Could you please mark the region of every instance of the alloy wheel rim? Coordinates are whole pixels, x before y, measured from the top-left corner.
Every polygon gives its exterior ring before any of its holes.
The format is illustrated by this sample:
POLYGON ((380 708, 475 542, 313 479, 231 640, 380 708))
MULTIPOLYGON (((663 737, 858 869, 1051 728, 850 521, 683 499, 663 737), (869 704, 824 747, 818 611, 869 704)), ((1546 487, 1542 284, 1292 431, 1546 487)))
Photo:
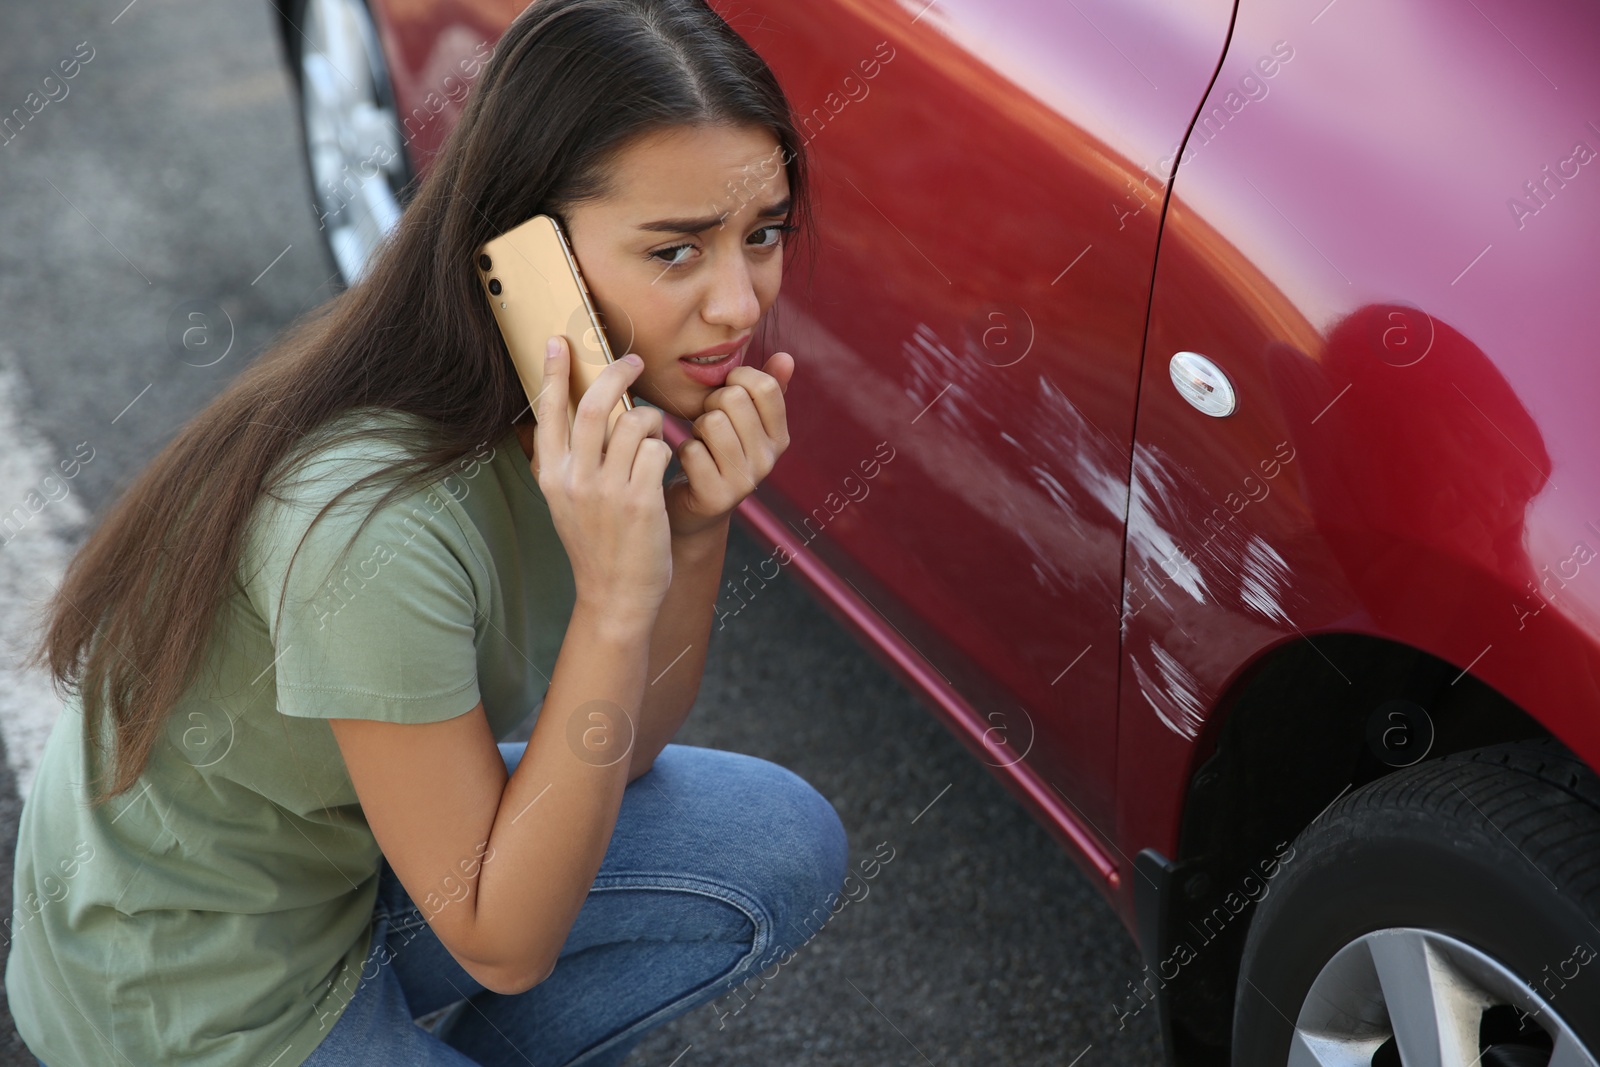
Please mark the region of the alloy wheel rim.
POLYGON ((1324 965, 1307 994, 1296 1021, 1287 1067, 1382 1067, 1387 1064, 1481 1067, 1536 1065, 1540 1067, 1600 1067, 1596 1059, 1557 1012, 1559 989, 1547 1000, 1503 963, 1458 939, 1426 929, 1403 927, 1373 931, 1347 944, 1324 965))
POLYGON ((305 39, 301 57, 301 92, 307 150, 319 225, 327 230, 327 240, 345 284, 353 284, 364 273, 378 245, 396 224, 403 208, 397 195, 406 178, 398 116, 389 94, 386 68, 372 22, 361 0, 308 0, 302 30, 305 39))

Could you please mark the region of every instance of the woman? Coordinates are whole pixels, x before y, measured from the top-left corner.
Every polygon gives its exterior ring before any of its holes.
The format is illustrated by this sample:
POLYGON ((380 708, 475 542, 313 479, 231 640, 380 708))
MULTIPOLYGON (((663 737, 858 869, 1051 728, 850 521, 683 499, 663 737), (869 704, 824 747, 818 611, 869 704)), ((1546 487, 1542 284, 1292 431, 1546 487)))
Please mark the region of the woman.
POLYGON ((766 476, 789 442, 783 396, 795 362, 780 351, 759 370, 741 360, 779 288, 785 232, 797 228, 807 194, 799 140, 772 72, 701 0, 538 0, 511 24, 394 234, 362 281, 293 329, 180 433, 118 502, 71 563, 39 646, 67 699, 21 817, 7 990, 19 1031, 42 1062, 53 1064, 616 1064, 648 1031, 787 957, 824 922, 846 867, 846 836, 830 804, 794 773, 754 757, 668 743, 697 694, 732 508, 766 476), (636 353, 605 369, 567 427, 568 349, 556 343, 533 415, 474 275, 479 244, 543 211, 562 218, 616 349, 636 353), (662 409, 693 421, 669 484, 662 409), (626 389, 647 402, 619 419, 602 449, 605 417, 626 389), (527 746, 499 743, 536 705, 544 697, 527 746), (681 357, 732 347, 721 367, 688 369, 681 357), (433 1034, 410 1022, 456 1004, 433 1034))

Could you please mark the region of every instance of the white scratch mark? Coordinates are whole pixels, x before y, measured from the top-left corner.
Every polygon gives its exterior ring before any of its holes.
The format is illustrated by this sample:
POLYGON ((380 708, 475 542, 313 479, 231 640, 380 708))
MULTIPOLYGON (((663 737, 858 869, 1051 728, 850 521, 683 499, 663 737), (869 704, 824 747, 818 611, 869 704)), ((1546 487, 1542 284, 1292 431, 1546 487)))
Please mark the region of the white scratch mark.
POLYGON ((1269 544, 1259 537, 1252 535, 1243 554, 1240 596, 1242 603, 1272 620, 1280 620, 1289 626, 1293 624, 1279 602, 1279 593, 1287 583, 1289 568, 1285 561, 1269 544))
POLYGON ((1085 542, 1099 544, 1125 519, 1126 480, 1115 472, 1126 468, 1126 453, 1086 418, 1048 375, 998 377, 975 349, 971 337, 947 343, 927 323, 918 323, 901 347, 910 372, 903 388, 906 397, 946 431, 942 436, 968 442, 981 442, 1008 476, 1025 471, 1027 482, 993 502, 990 519, 1022 542, 1028 552, 1017 567, 1051 595, 1107 586, 1106 575, 1074 565, 1083 558, 1085 542), (996 439, 1015 449, 1015 464, 998 459, 996 439), (1098 514, 1101 507, 1113 519, 1109 524, 1098 514))
MULTIPOLYGON (((1133 552, 1156 564, 1162 576, 1176 584, 1198 602, 1204 604, 1208 590, 1204 577, 1183 552, 1175 536, 1162 522, 1163 515, 1170 519, 1174 516, 1173 495, 1175 480, 1164 465, 1158 449, 1139 445, 1134 453, 1134 475, 1129 499, 1128 540, 1133 552)), ((1152 584, 1152 590, 1159 596, 1159 587, 1152 584)))
POLYGON ((1030 473, 1035 476, 1035 483, 1043 488, 1054 504, 1064 510, 1073 511, 1073 502, 1069 493, 1053 473, 1043 467, 1035 465, 1029 468, 1030 473))
POLYGON ((1020 525, 1015 528, 1015 532, 1027 546, 1032 558, 1032 568, 1035 578, 1044 589, 1054 595, 1069 593, 1075 587, 1070 575, 1061 568, 1057 562, 1057 554, 1040 543, 1029 529, 1020 525))
POLYGON ((1072 454, 1079 482, 1117 523, 1125 522, 1128 496, 1127 486, 1122 477, 1099 465, 1091 451, 1085 450, 1072 454))
POLYGON ((1161 684, 1154 684, 1136 656, 1132 661, 1132 667, 1140 686, 1140 693, 1164 724, 1180 736, 1191 741, 1196 737, 1204 720, 1203 705, 1198 694, 1198 686, 1194 678, 1178 660, 1160 646, 1152 645, 1157 671, 1161 677, 1161 684))

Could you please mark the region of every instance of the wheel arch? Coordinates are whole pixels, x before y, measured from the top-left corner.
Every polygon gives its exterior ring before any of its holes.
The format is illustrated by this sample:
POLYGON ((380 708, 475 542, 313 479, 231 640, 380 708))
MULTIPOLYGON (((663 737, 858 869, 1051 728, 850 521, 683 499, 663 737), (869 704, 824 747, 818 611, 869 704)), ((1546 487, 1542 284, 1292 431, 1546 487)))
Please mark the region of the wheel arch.
POLYGON ((1138 908, 1146 968, 1143 985, 1159 1003, 1162 1031, 1173 1063, 1187 1067, 1226 1065, 1235 982, 1253 905, 1269 893, 1271 876, 1294 857, 1283 848, 1342 794, 1399 769, 1368 742, 1368 725, 1379 706, 1396 699, 1420 705, 1434 732, 1425 760, 1500 742, 1551 736, 1548 730, 1504 695, 1458 666, 1404 643, 1360 633, 1323 633, 1270 647, 1239 673, 1217 703, 1184 796, 1177 855, 1169 859, 1147 848, 1136 859, 1143 898, 1138 908), (1199 947, 1191 953, 1174 952, 1179 944, 1199 947))

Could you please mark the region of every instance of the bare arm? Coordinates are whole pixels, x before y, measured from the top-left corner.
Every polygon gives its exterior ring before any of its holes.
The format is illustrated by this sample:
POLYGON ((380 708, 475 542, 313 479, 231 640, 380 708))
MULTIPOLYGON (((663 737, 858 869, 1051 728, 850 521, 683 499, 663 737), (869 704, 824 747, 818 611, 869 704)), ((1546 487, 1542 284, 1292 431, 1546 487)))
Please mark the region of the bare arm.
POLYGON ((634 761, 636 774, 643 774, 681 726, 700 688, 733 510, 772 469, 789 444, 784 394, 795 367, 792 355, 780 352, 767 361, 770 373, 745 366, 733 367, 726 384, 707 397, 705 411, 694 420, 694 433, 677 450, 684 473, 664 490, 671 528, 672 579, 651 637, 649 680, 644 699, 640 742, 634 761))
POLYGON ((647 623, 610 620, 602 610, 581 602, 574 610, 547 695, 521 762, 509 780, 480 703, 466 714, 438 723, 419 725, 352 719, 329 720, 378 845, 446 948, 481 985, 502 993, 524 991, 548 975, 595 878, 612 834, 631 765, 625 754, 605 746, 627 744, 645 686, 647 623))
POLYGON ((585 392, 568 426, 568 355, 565 339, 553 338, 538 398, 537 453, 543 459, 535 476, 573 568, 577 597, 544 702, 522 759, 508 780, 482 707, 438 724, 401 724, 352 719, 329 720, 373 835, 402 884, 447 949, 484 988, 504 993, 525 991, 549 975, 603 860, 632 768, 652 632, 671 583, 670 528, 661 485, 670 450, 660 436, 660 413, 640 408, 620 416, 603 451, 607 415, 643 365, 636 355, 613 362, 585 392))
POLYGON ((648 677, 643 700, 639 736, 633 756, 629 781, 648 771, 654 759, 683 724, 697 696, 702 680, 716 598, 722 572, 731 515, 727 515, 707 529, 694 534, 672 537, 673 579, 650 636, 648 677))

